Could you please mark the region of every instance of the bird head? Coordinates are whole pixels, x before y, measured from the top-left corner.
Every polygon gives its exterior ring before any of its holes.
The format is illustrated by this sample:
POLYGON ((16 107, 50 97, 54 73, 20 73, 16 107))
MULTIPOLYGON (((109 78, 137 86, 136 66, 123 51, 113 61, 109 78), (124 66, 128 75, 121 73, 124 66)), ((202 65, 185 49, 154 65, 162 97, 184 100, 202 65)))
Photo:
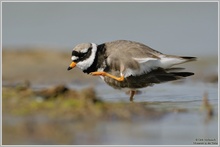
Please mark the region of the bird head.
POLYGON ((83 70, 85 70, 89 68, 93 63, 95 59, 97 49, 97 45, 94 43, 83 43, 81 44, 77 44, 79 45, 75 46, 72 52, 72 53, 71 59, 72 61, 67 70, 70 70, 76 66, 83 70))

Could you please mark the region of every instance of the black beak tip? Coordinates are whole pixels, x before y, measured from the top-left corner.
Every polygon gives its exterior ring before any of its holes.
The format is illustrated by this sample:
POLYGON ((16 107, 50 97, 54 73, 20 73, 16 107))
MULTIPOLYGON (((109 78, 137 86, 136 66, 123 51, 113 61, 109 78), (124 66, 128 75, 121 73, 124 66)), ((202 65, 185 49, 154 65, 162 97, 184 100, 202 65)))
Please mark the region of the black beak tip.
POLYGON ((69 67, 67 69, 68 71, 72 69, 73 68, 69 67))

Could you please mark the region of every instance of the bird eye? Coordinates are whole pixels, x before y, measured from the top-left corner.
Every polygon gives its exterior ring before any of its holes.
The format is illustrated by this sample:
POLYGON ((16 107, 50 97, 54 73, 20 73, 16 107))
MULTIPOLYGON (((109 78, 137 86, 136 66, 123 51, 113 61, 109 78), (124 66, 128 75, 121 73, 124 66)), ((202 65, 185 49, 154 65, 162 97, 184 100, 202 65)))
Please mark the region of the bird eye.
POLYGON ((80 53, 76 51, 72 51, 72 56, 78 56, 79 54, 80 53))

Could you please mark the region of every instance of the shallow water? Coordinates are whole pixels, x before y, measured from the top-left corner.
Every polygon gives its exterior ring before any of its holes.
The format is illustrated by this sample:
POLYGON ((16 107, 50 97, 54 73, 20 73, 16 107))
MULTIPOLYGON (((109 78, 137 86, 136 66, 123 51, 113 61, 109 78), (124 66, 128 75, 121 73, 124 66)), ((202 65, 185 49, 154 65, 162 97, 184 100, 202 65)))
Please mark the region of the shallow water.
MULTIPOLYGON (((146 103, 146 107, 151 107, 163 111, 168 111, 169 113, 154 120, 131 121, 133 122, 102 122, 92 128, 89 134, 83 132, 85 139, 82 138, 78 140, 77 144, 131 144, 140 144, 144 145, 151 144, 170 144, 189 145, 203 143, 209 143, 214 144, 218 142, 218 90, 217 85, 198 83, 189 83, 183 84, 173 84, 169 83, 157 85, 142 89, 142 93, 134 97, 134 102, 146 103), (211 118, 208 117, 205 111, 202 107, 202 99, 205 92, 207 92, 209 101, 214 110, 214 116, 211 118), (91 134, 96 133, 93 135, 94 142, 90 142, 88 139, 91 134), (207 139, 211 140, 215 141, 207 141, 207 139)), ((123 92, 112 88, 100 83, 96 88, 98 95, 105 101, 117 102, 121 101, 125 102, 129 102, 129 95, 127 95, 123 92)))
MULTIPOLYGON (((141 94, 135 96, 134 102, 145 104, 147 108, 152 108, 155 110, 165 112, 156 117, 150 117, 146 119, 139 118, 130 120, 100 120, 91 122, 83 121, 85 122, 67 121, 58 119, 56 120, 51 120, 43 116, 19 117, 12 117, 8 116, 4 117, 3 124, 13 128, 16 126, 21 127, 25 124, 30 126, 29 130, 24 130, 31 134, 25 137, 18 136, 12 144, 78 144, 82 145, 89 144, 98 145, 102 144, 107 145, 167 145, 183 145, 206 144, 214 144, 218 143, 218 89, 216 84, 189 83, 179 84, 166 83, 166 84, 157 85, 143 89, 141 94), (208 116, 206 110, 202 108, 202 100, 204 92, 207 92, 209 101, 213 108, 214 112, 214 116, 208 116), (44 136, 40 135, 41 131, 45 131, 44 136), (34 135, 30 133, 37 128, 34 135), (48 130, 44 130, 44 128, 48 128, 48 130)), ((129 103, 129 96, 118 90, 113 89, 101 82, 95 86, 98 96, 103 100, 107 102, 122 102, 129 103)), ((80 89, 89 85, 68 85, 71 87, 80 89)))
POLYGON ((76 144, 96 144, 127 145, 166 145, 190 145, 195 144, 192 142, 196 142, 196 139, 212 139, 216 140, 215 142, 216 144, 218 140, 217 133, 217 124, 214 119, 208 123, 204 122, 202 117, 197 116, 197 114, 174 114, 168 115, 158 120, 151 121, 129 122, 101 122, 93 126, 87 130, 83 130, 82 132, 77 133, 76 144))
MULTIPOLYGON (((203 96, 204 92, 208 92, 208 93, 210 97, 209 100, 218 98, 218 94, 217 85, 215 84, 211 84, 195 83, 195 84, 188 82, 189 83, 182 84, 178 84, 166 83, 155 85, 154 86, 141 89, 141 94, 135 96, 134 99, 135 102, 177 102, 194 101, 201 100, 202 96, 203 96)), ((98 93, 103 100, 110 101, 129 101, 129 95, 127 95, 123 92, 119 90, 116 90, 108 86, 103 83, 101 83, 95 86, 98 93)))

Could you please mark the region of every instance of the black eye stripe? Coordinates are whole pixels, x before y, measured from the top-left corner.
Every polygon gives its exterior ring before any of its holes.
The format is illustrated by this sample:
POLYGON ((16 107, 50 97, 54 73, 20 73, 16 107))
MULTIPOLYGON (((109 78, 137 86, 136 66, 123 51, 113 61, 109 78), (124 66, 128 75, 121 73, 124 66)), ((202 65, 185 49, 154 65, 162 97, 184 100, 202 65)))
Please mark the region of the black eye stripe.
POLYGON ((74 51, 72 51, 72 56, 75 56, 80 58, 86 55, 88 53, 82 53, 74 51))
POLYGON ((75 61, 78 61, 76 62, 81 61, 86 59, 90 56, 92 48, 91 46, 86 53, 76 52, 78 51, 72 51, 72 56, 75 56, 79 58, 75 61))
POLYGON ((79 56, 79 52, 73 51, 72 52, 72 56, 79 56))
POLYGON ((77 57, 83 56, 91 51, 92 47, 90 47, 86 53, 76 52, 78 51, 72 51, 72 56, 79 56, 77 57))

